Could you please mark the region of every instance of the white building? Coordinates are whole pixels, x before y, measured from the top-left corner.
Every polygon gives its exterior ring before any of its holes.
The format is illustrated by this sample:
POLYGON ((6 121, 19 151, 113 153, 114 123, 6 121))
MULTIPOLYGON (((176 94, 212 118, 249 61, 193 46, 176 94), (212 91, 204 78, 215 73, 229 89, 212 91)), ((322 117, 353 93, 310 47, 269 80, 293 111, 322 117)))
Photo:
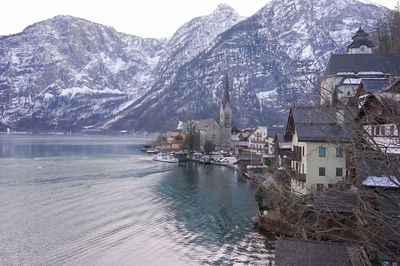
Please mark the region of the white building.
POLYGON ((265 126, 258 126, 249 134, 248 139, 248 148, 253 152, 264 154, 268 152, 268 141, 269 139, 267 133, 267 127, 265 126))
POLYGON ((387 79, 385 78, 400 76, 400 54, 372 54, 373 44, 368 38, 368 34, 364 31, 360 28, 353 37, 353 41, 349 46, 346 54, 332 54, 329 61, 321 83, 321 104, 330 103, 336 100, 340 100, 355 96, 358 88, 363 79, 387 79))

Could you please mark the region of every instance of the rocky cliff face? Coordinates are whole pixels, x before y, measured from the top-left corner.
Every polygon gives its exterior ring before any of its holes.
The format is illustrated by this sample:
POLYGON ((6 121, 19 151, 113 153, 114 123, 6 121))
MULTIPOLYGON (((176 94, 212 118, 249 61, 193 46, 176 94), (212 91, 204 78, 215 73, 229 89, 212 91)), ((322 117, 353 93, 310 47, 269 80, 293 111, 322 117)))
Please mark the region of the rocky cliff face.
POLYGON ((66 130, 78 128, 93 124, 118 112, 130 101, 134 101, 146 93, 150 86, 152 80, 151 76, 165 47, 166 41, 154 39, 145 39, 116 32, 113 28, 93 23, 85 20, 67 16, 58 16, 52 19, 32 25, 19 34, 0 38, 0 97, 2 104, 0 108, 0 122, 13 128, 17 128, 21 130, 66 130))
POLYGON ((231 7, 222 4, 209 16, 196 18, 185 24, 168 40, 145 39, 116 32, 114 29, 80 19, 62 16, 32 25, 19 34, 0 38, 0 125, 24 129, 78 129, 88 127, 107 129, 168 130, 176 126, 179 119, 217 117, 225 72, 230 76, 231 103, 233 108, 233 124, 240 127, 255 124, 269 124, 283 121, 288 106, 295 103, 308 103, 316 96, 308 79, 318 81, 331 53, 343 53, 350 42, 351 37, 361 24, 367 31, 371 30, 375 21, 387 11, 383 8, 353 0, 272 0, 265 7, 244 21, 231 7))
POLYGON ((136 103, 112 125, 116 128, 125 128, 131 126, 138 129, 143 128, 155 130, 171 128, 181 119, 191 116, 196 118, 217 117, 223 85, 223 75, 228 72, 230 79, 231 102, 233 109, 233 124, 240 127, 258 124, 270 124, 284 121, 288 107, 293 104, 311 103, 317 97, 311 82, 319 80, 331 53, 344 53, 351 37, 361 24, 367 31, 371 30, 376 20, 384 15, 385 9, 353 0, 330 1, 326 0, 317 1, 311 0, 273 0, 253 16, 240 22, 217 37, 210 46, 190 61, 175 70, 176 74, 173 78, 156 82, 146 96, 136 103))

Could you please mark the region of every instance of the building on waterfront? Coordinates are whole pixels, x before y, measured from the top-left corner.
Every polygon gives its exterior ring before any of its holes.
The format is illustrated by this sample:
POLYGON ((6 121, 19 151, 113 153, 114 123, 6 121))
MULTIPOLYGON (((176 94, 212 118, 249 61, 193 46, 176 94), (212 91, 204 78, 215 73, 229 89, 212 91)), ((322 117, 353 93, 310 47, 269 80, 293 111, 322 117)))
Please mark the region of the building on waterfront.
POLYGON ((169 144, 170 148, 175 149, 179 149, 183 141, 186 134, 181 130, 183 129, 175 129, 172 133, 170 137, 168 137, 167 142, 169 144))
POLYGON ((303 194, 307 194, 315 190, 322 190, 333 184, 343 180, 346 174, 346 159, 345 146, 350 140, 349 134, 342 125, 336 119, 337 114, 334 108, 330 106, 323 106, 319 107, 305 107, 291 108, 289 115, 284 138, 290 140, 291 148, 287 155, 290 162, 290 166, 287 170, 290 174, 290 187, 291 191, 303 194))
POLYGON ((204 143, 208 140, 212 141, 216 149, 223 150, 231 150, 232 146, 232 111, 230 103, 229 94, 229 84, 228 75, 226 75, 224 84, 223 95, 220 105, 220 121, 219 125, 215 119, 205 119, 196 121, 192 121, 200 135, 200 148, 203 149, 204 147, 204 143))
POLYGON ((362 81, 367 78, 371 82, 379 82, 379 80, 392 78, 400 76, 400 54, 373 54, 373 43, 368 39, 368 34, 361 27, 354 36, 352 41, 347 50, 347 54, 332 54, 329 60, 328 64, 321 82, 321 104, 328 104, 355 96, 358 88, 362 81))
POLYGON ((214 120, 216 119, 205 119, 203 120, 195 121, 196 131, 198 131, 200 135, 200 149, 204 149, 204 143, 208 140, 212 141, 215 147, 218 147, 220 143, 220 132, 221 130, 219 124, 214 120))
POLYGON ((268 142, 267 127, 265 126, 258 126, 249 134, 248 139, 248 146, 251 151, 251 152, 261 154, 266 154, 268 145, 267 140, 268 142))
POLYGON ((232 110, 230 105, 229 92, 229 83, 228 76, 226 73, 225 77, 225 81, 222 102, 221 100, 220 113, 220 149, 225 150, 230 150, 232 147, 232 139, 231 141, 232 135, 231 133, 232 129, 232 110))

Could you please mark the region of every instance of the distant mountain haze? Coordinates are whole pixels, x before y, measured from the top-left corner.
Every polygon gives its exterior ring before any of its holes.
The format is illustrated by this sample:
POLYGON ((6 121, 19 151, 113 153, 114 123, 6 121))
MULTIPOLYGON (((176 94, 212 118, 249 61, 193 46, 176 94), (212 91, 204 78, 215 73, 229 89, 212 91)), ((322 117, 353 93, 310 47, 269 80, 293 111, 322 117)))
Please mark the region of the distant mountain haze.
POLYGON ((185 24, 169 39, 150 39, 119 33, 112 28, 74 17, 60 16, 31 25, 19 34, 0 37, 0 130, 9 127, 19 130, 45 131, 49 130, 66 131, 93 128, 108 130, 121 130, 125 129, 154 131, 174 129, 179 121, 186 118, 217 118, 225 73, 229 74, 231 102, 233 110, 233 125, 240 127, 258 124, 270 124, 282 121, 288 106, 295 103, 310 103, 316 96, 305 74, 317 82, 321 76, 331 53, 344 53, 351 37, 361 24, 366 31, 371 31, 376 20, 388 12, 385 8, 352 0, 329 1, 295 0, 274 0, 248 19, 239 16, 230 6, 221 5, 210 15, 193 19, 185 24))

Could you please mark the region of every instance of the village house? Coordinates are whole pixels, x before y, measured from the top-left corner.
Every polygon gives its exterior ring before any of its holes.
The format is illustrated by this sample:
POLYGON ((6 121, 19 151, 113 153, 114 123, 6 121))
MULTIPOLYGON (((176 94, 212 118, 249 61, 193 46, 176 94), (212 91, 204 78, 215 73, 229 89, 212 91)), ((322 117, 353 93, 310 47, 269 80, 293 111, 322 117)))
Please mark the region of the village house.
POLYGON ((263 154, 267 153, 268 144, 267 127, 265 126, 258 126, 247 136, 248 142, 248 147, 252 153, 263 154))
POLYGON ((232 146, 233 150, 236 155, 240 153, 241 151, 248 150, 248 144, 249 146, 248 139, 248 133, 246 132, 242 132, 238 131, 240 132, 236 132, 236 134, 232 134, 232 146))
POLYGON ((289 157, 289 153, 290 153, 292 148, 291 146, 291 142, 292 140, 289 135, 285 140, 285 132, 278 132, 275 137, 274 141, 275 159, 278 165, 279 169, 286 169, 290 168, 291 162, 289 157))
POLYGON ((290 140, 291 146, 291 150, 286 153, 290 161, 290 165, 287 169, 290 177, 290 189, 294 192, 302 194, 307 194, 314 190, 322 190, 333 184, 343 180, 346 175, 346 158, 345 145, 350 141, 350 137, 344 126, 336 120, 337 114, 336 110, 330 106, 316 106, 314 107, 303 107, 291 108, 289 115, 284 138, 290 140))
POLYGON ((172 136, 168 137, 167 142, 169 144, 170 148, 175 149, 179 149, 184 139, 185 135, 185 133, 183 133, 182 129, 176 129, 174 130, 173 130, 171 135, 172 136))
POLYGON ((366 94, 361 96, 360 107, 356 120, 359 124, 362 130, 360 135, 365 141, 365 146, 371 149, 379 149, 384 153, 393 153, 400 154, 400 103, 395 94, 387 91, 394 90, 392 85, 380 91, 366 94))

